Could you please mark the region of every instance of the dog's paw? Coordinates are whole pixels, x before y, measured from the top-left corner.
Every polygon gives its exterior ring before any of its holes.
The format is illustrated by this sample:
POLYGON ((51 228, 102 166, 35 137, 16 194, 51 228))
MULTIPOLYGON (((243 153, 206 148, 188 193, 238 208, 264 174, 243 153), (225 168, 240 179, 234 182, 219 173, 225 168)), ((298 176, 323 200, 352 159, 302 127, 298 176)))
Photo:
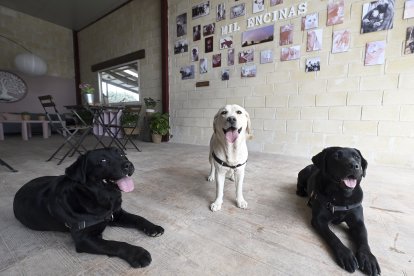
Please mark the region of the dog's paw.
POLYGON ((242 209, 247 209, 248 203, 243 199, 241 200, 237 200, 237 206, 242 209))
POLYGON ((156 237, 160 236, 164 233, 164 229, 161 226, 153 225, 153 226, 146 228, 143 230, 145 234, 149 235, 147 236, 156 237))
POLYGON ((207 177, 207 181, 211 182, 215 181, 215 176, 214 175, 210 175, 207 177))
POLYGON ((361 249, 363 250, 358 250, 357 254, 357 258, 361 271, 368 275, 375 276, 380 275, 381 273, 380 267, 375 256, 368 250, 365 250, 361 249))
POLYGON ((211 211, 215 212, 220 210, 222 205, 222 203, 213 202, 210 206, 211 211))
POLYGON ((144 267, 148 266, 151 262, 152 260, 151 256, 149 252, 143 248, 134 246, 132 252, 128 252, 127 257, 126 255, 126 260, 132 267, 137 268, 144 267))
POLYGON ((357 259, 354 255, 353 252, 344 246, 336 250, 335 255, 338 265, 340 266, 347 271, 351 273, 355 272, 355 271, 358 267, 358 263, 357 259))

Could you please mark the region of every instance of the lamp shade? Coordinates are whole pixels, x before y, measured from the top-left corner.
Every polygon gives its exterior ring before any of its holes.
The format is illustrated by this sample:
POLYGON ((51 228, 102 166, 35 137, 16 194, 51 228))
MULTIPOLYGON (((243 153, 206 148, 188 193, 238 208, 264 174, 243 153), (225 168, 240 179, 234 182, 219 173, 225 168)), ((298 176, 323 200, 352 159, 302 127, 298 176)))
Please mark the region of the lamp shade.
POLYGON ((14 61, 15 63, 16 68, 20 71, 29 75, 37 76, 44 75, 47 71, 47 65, 44 60, 37 56, 33 54, 29 53, 21 53, 16 56, 14 61))

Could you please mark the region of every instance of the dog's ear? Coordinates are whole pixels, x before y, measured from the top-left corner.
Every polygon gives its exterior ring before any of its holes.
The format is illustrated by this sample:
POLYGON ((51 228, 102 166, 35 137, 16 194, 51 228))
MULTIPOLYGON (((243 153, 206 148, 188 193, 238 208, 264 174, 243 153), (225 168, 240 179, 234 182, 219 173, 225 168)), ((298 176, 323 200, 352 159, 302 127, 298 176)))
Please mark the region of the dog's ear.
POLYGON ((247 121, 247 125, 246 130, 247 137, 245 138, 250 139, 254 138, 253 137, 253 134, 251 125, 251 121, 249 113, 246 110, 245 113, 247 121))
POLYGON ((217 121, 221 113, 221 108, 216 114, 214 117, 213 122, 213 129, 214 133, 216 133, 217 123, 217 121))
POLYGON ((326 156, 328 149, 329 148, 325 148, 323 151, 312 157, 312 162, 317 168, 323 172, 325 171, 326 161, 326 156))
POLYGON ((368 164, 367 160, 364 158, 359 150, 355 148, 356 152, 357 151, 361 158, 361 163, 363 171, 363 177, 367 176, 366 175, 366 171, 368 164))
POLYGON ((87 158, 87 154, 78 157, 77 161, 76 161, 70 166, 65 170, 65 175, 71 179, 71 180, 82 183, 82 184, 86 183, 86 174, 87 158))

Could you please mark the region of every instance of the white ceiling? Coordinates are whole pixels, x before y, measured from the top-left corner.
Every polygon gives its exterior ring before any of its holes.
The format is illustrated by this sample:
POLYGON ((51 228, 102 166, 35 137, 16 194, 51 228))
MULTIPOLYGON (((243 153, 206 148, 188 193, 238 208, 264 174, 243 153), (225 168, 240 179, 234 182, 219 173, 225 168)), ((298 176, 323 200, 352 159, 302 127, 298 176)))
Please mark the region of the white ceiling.
POLYGON ((93 22, 127 2, 132 0, 0 0, 0 5, 38 18, 42 19, 73 30, 79 30, 93 22))

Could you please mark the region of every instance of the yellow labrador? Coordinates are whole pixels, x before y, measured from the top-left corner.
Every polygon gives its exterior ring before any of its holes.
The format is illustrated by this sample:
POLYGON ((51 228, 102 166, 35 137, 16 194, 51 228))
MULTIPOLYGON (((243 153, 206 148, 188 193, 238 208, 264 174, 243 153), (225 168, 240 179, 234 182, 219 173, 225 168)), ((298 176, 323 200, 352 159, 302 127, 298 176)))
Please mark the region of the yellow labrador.
POLYGON ((251 138, 252 134, 250 118, 248 112, 240 106, 236 105, 227 105, 219 109, 214 118, 213 124, 214 132, 210 141, 210 150, 209 161, 211 165, 211 170, 207 181, 216 181, 216 198, 209 208, 213 211, 220 211, 223 201, 223 192, 226 173, 229 173, 234 179, 236 187, 236 196, 237 206, 244 209, 247 208, 247 203, 243 196, 242 189, 244 177, 244 173, 248 155, 246 140, 251 138))

